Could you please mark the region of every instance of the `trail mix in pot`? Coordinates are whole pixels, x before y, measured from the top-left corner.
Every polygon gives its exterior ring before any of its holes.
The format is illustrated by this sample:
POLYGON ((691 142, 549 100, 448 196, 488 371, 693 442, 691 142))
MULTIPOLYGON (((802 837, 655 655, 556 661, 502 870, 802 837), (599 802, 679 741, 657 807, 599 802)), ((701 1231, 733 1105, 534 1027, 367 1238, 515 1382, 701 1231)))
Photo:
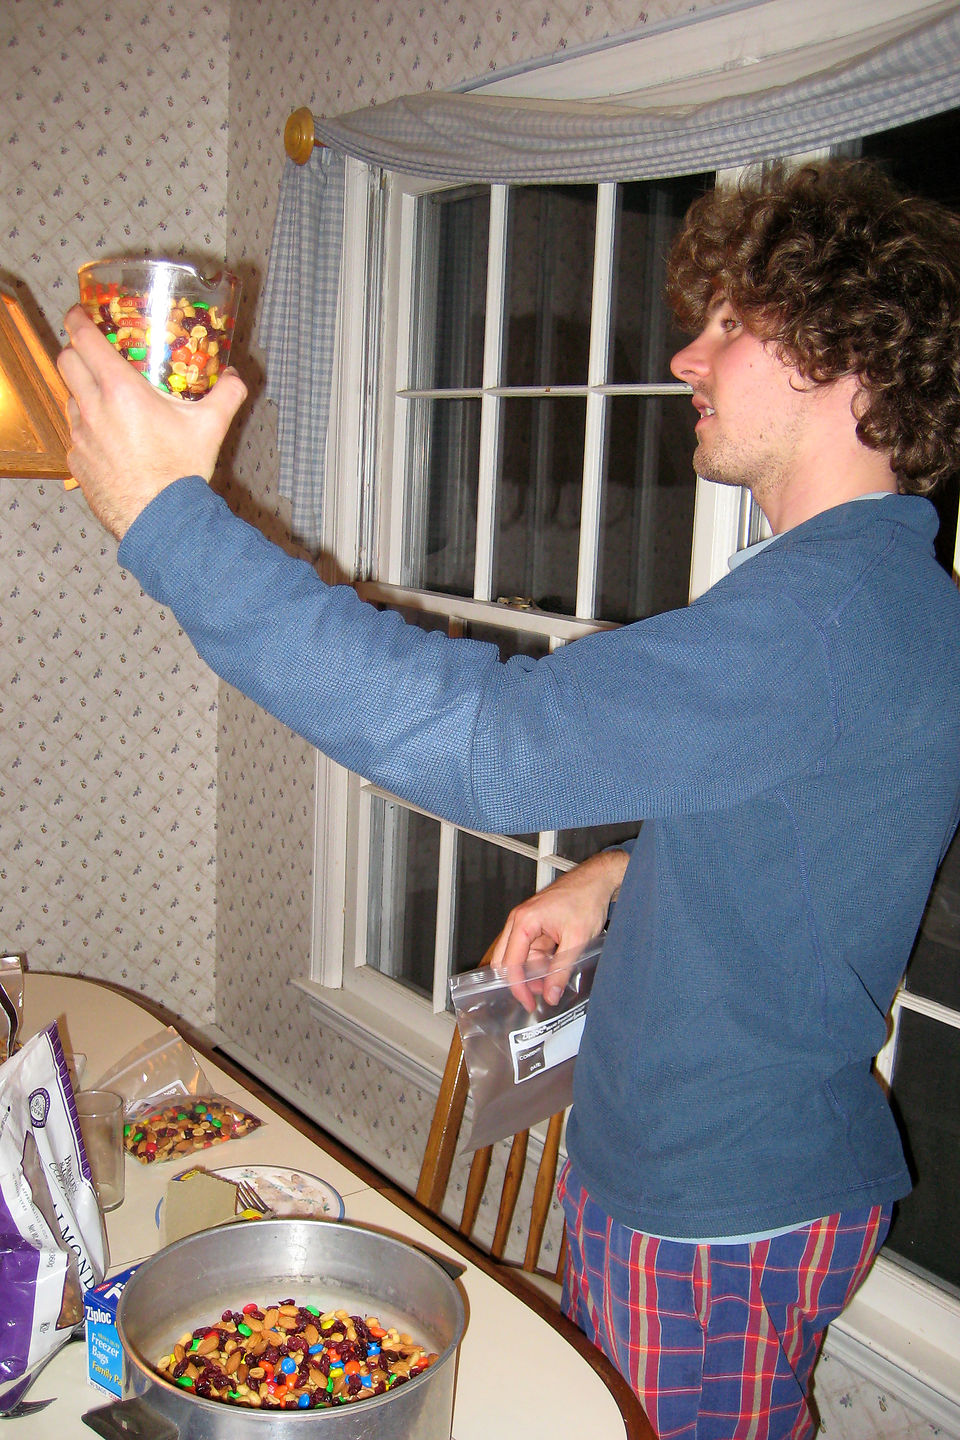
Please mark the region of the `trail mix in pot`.
POLYGON ((393 1327, 384 1327, 376 1317, 350 1316, 346 1310, 323 1312, 289 1299, 265 1306, 248 1303, 239 1311, 225 1310, 218 1321, 186 1333, 157 1364, 159 1374, 199 1396, 245 1406, 289 1409, 335 1406, 382 1394, 420 1373, 439 1358, 393 1327))

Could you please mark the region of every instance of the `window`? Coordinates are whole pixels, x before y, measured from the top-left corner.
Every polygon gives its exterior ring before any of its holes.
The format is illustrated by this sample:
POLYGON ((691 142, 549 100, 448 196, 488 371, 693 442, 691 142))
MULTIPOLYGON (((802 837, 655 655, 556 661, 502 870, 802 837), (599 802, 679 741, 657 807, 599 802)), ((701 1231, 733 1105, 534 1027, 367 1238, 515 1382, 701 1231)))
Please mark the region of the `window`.
MULTIPOLYGON (((376 245, 369 283, 386 297, 380 347, 366 356, 367 374, 378 374, 377 432, 358 447, 372 460, 379 482, 365 480, 366 599, 397 607, 419 624, 497 642, 502 654, 542 655, 595 629, 685 604, 690 595, 697 483, 692 466, 694 414, 687 387, 670 376, 669 359, 682 343, 664 303, 664 262, 672 236, 693 198, 713 182, 713 174, 647 183, 426 189, 392 178, 371 190, 376 245)), ((637 826, 509 836, 477 835, 447 824, 355 779, 341 819, 355 837, 356 884, 349 901, 341 984, 446 1044, 449 976, 475 966, 512 905, 592 851, 636 832, 637 826)), ((726 505, 723 561, 736 544, 740 500, 726 505)))

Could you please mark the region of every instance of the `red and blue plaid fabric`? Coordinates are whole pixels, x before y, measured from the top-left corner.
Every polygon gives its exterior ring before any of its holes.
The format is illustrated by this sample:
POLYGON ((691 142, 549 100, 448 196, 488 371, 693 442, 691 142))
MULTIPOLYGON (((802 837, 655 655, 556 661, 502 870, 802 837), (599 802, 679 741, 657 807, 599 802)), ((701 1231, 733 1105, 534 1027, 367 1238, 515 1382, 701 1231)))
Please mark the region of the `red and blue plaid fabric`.
POLYGON ((559 1186, 566 1217, 568 1252, 563 1309, 616 1366, 637 1393, 660 1440, 808 1440, 816 1427, 805 1397, 824 1329, 842 1310, 862 1282, 889 1226, 890 1207, 877 1207, 831 1216, 774 1238, 751 1243, 702 1245, 659 1239, 632 1230, 615 1221, 590 1199, 567 1165, 559 1186))

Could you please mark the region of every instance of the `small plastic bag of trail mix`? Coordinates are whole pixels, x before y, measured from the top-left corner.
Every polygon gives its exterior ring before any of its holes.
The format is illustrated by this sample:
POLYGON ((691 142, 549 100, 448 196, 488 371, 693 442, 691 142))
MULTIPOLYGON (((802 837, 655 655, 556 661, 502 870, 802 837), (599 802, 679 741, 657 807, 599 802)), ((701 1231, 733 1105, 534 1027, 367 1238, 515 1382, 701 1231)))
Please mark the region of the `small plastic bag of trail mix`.
POLYGON ((603 944, 602 935, 580 951, 568 951, 526 962, 523 973, 533 992, 537 1007, 531 1014, 512 994, 508 980, 487 965, 450 978, 450 990, 468 1073, 473 1111, 471 1130, 463 1151, 473 1151, 536 1124, 568 1106, 572 1098, 573 1072, 596 968, 603 944), (542 990, 552 976, 566 981, 556 1005, 545 1004, 542 990))
POLYGON ((31 1038, 0 1067, 0 1292, 5 1297, 0 1325, 0 1415, 11 1414, 42 1367, 69 1338, 84 1318, 83 1291, 102 1281, 107 1263, 106 1235, 79 1124, 72 1085, 56 1022, 31 1038))
POLYGON ((124 1118, 124 1144, 126 1151, 143 1164, 183 1158, 195 1152, 248 1134, 262 1125, 260 1119, 235 1102, 214 1093, 167 1103, 158 1107, 147 1106, 124 1118))
POLYGON ((129 1052, 97 1081, 95 1089, 108 1089, 120 1094, 124 1101, 124 1148, 143 1164, 182 1157, 244 1135, 259 1127, 262 1122, 241 1106, 216 1094, 188 1043, 170 1025, 129 1052))

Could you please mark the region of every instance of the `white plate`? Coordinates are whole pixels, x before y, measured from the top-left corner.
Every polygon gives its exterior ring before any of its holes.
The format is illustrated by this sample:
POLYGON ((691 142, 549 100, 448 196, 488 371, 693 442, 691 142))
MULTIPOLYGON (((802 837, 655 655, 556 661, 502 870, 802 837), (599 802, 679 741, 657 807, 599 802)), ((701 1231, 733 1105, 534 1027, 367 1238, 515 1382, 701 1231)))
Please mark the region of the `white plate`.
MULTIPOLYGON (((295 1216, 305 1218, 342 1219, 345 1212, 343 1199, 331 1185, 310 1173, 286 1167, 254 1164, 213 1169, 209 1166, 211 1173, 236 1183, 245 1181, 252 1185, 264 1202, 275 1215, 283 1217, 295 1216)), ((156 1211, 156 1224, 160 1227, 163 1201, 161 1198, 156 1211)))

